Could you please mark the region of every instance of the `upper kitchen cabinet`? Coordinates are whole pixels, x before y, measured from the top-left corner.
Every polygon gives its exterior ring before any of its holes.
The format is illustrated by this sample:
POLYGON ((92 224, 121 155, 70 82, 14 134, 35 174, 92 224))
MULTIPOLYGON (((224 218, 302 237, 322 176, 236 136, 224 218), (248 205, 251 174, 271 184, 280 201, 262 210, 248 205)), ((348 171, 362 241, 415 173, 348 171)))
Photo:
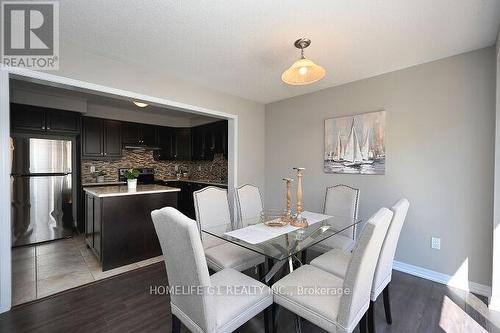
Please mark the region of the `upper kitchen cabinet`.
POLYGON ((228 146, 228 124, 227 120, 223 120, 210 124, 213 130, 214 145, 213 145, 214 153, 223 153, 227 158, 228 146))
POLYGON ((154 150, 154 158, 157 160, 174 160, 174 149, 173 145, 174 137, 173 139, 174 133, 174 129, 170 127, 159 127, 157 134, 158 145, 160 150, 154 150))
POLYGON ((48 109, 46 113, 46 119, 47 131, 61 132, 68 133, 79 133, 80 117, 80 113, 63 111, 60 110, 48 109))
POLYGON ((224 120, 195 127, 192 130, 192 154, 193 160, 213 160, 215 154, 224 154, 227 158, 227 121, 224 120))
POLYGON ((13 131, 44 132, 75 134, 79 133, 80 114, 76 112, 66 111, 21 104, 12 103, 11 106, 11 126, 13 131))
POLYGON ((208 131, 207 133, 207 126, 199 126, 192 128, 192 160, 197 161, 209 160, 213 159, 213 155, 210 150, 210 147, 212 143, 212 140, 208 131), (208 139, 206 138, 208 134, 208 139))
POLYGON ((153 125, 142 124, 134 123, 122 123, 123 144, 128 145, 157 146, 157 127, 153 125))
POLYGON ((121 126, 121 122, 112 120, 104 120, 104 127, 103 125, 104 131, 104 155, 108 157, 122 157, 122 147, 121 126))
POLYGON ((82 120, 82 156, 90 158, 95 157, 104 157, 104 139, 103 135, 104 131, 104 123, 102 119, 85 117, 82 120))
POLYGON ((84 117, 82 123, 82 158, 92 159, 93 158, 117 158, 122 156, 122 130, 121 123, 117 121, 94 118, 88 117, 84 117))
POLYGON ((173 145, 174 160, 191 160, 191 128, 174 128, 173 145))

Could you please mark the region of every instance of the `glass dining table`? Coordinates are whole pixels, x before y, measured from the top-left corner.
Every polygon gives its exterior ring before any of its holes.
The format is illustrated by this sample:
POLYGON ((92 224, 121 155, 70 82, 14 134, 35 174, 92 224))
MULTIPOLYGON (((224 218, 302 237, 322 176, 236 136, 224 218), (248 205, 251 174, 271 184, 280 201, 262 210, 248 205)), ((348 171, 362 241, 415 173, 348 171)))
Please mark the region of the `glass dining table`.
POLYGON ((240 225, 235 227, 231 224, 224 224, 213 226, 202 227, 202 232, 258 253, 266 257, 267 265, 267 272, 265 276, 265 283, 269 283, 278 272, 282 269, 284 265, 288 264, 290 273, 294 269, 294 265, 300 265, 305 264, 306 251, 314 245, 335 236, 352 227, 356 228, 361 223, 361 219, 356 219, 340 216, 328 216, 325 220, 311 224, 306 227, 294 230, 256 244, 247 242, 239 238, 233 237, 227 234, 228 232, 254 225, 261 223, 260 219, 250 219, 241 221, 240 225))

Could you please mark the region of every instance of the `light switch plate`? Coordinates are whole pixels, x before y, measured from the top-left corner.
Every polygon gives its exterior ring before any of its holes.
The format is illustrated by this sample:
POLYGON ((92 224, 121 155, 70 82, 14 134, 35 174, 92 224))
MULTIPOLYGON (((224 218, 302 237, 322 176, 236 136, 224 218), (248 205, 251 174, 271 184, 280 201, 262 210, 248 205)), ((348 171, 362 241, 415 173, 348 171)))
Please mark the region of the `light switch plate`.
POLYGON ((440 250, 441 246, 441 239, 436 237, 432 237, 431 240, 431 248, 434 249, 440 250))

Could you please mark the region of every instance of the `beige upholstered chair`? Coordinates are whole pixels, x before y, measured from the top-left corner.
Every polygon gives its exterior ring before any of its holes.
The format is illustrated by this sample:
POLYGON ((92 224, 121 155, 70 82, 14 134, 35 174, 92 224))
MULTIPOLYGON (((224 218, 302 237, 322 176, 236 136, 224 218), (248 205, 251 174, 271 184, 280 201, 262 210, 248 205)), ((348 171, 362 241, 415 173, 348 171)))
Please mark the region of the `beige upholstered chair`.
MULTIPOLYGON (((269 287, 243 274, 232 269, 223 269, 210 277, 198 229, 195 221, 190 219, 172 207, 167 207, 152 212, 152 218, 161 246, 167 270, 169 287, 183 289, 181 293, 171 293, 170 298, 172 314, 172 333, 180 333, 180 321, 192 332, 209 333, 232 332, 259 313, 266 310, 273 302, 273 296, 269 287), (228 290, 252 290, 253 292, 243 296, 228 292, 228 290)), ((266 323, 266 333, 269 327, 266 323)))
MULTIPOLYGON (((351 218, 347 221, 354 221, 346 225, 339 224, 335 226, 340 229, 347 228, 340 233, 328 238, 314 246, 313 249, 322 252, 326 252, 334 248, 338 248, 344 250, 351 251, 354 247, 356 239, 356 227, 354 226, 346 228, 348 225, 352 224, 358 216, 359 196, 359 190, 346 185, 339 184, 326 189, 324 208, 324 213, 328 215, 347 217, 351 218)), ((346 221, 339 223, 348 223, 346 221)))
POLYGON ((260 215, 263 210, 262 197, 259 189, 256 185, 246 184, 239 187, 235 190, 238 215, 239 227, 245 227, 250 221, 257 222, 260 220, 260 215))
POLYGON ((264 256, 252 251, 231 243, 201 232, 203 227, 207 228, 231 224, 230 214, 227 194, 227 190, 217 187, 209 186, 193 193, 197 222, 207 261, 209 268, 215 271, 219 271, 225 268, 232 268, 239 271, 243 271, 253 267, 258 266, 262 273, 262 265, 265 261, 264 256))
MULTIPOLYGON (((370 308, 368 314, 368 322, 371 333, 375 333, 374 326, 374 318, 373 314, 374 308, 374 302, 383 291, 383 298, 387 324, 392 324, 389 294, 389 286, 392 276, 392 267, 399 236, 407 214, 409 206, 408 200, 403 198, 398 201, 391 209, 393 213, 393 217, 389 228, 386 235, 378 261, 372 285, 370 297, 370 308)), ((322 255, 311 261, 311 265, 333 274, 343 279, 347 270, 348 264, 351 259, 351 253, 337 249, 334 249, 322 255)))
MULTIPOLYGON (((366 332, 366 312, 369 307, 371 287, 380 251, 393 214, 388 208, 382 208, 369 219, 363 229, 354 249, 346 271, 345 278, 343 279, 311 265, 302 266, 273 285, 274 298, 275 302, 329 332, 352 332, 359 323, 362 332, 366 332), (325 290, 325 293, 313 294, 304 293, 300 291, 302 287, 313 287, 313 290, 325 290), (345 291, 340 295, 333 292, 341 288, 345 291)), ((300 324, 300 319, 296 322, 300 324)))

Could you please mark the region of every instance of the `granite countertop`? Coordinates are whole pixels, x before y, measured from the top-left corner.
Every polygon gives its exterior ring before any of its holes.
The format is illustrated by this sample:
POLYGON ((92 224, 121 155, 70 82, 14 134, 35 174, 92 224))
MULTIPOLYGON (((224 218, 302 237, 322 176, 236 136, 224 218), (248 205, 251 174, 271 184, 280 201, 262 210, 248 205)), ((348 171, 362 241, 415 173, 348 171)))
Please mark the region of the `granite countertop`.
POLYGON ((83 188, 84 187, 93 186, 101 186, 118 185, 126 185, 127 183, 128 182, 112 181, 104 181, 106 182, 99 183, 95 182, 89 183, 82 183, 83 188))
POLYGON ((210 185, 223 186, 228 186, 227 182, 223 182, 207 180, 201 180, 185 179, 181 179, 173 178, 171 179, 162 179, 162 181, 169 182, 177 181, 182 182, 188 182, 204 184, 210 185))
POLYGON ((100 198, 109 197, 124 196, 133 195, 141 195, 161 193, 174 192, 178 192, 181 190, 177 188, 159 185, 137 185, 137 189, 133 190, 129 190, 127 186, 107 186, 97 187, 95 186, 84 188, 84 191, 90 194, 100 198))

